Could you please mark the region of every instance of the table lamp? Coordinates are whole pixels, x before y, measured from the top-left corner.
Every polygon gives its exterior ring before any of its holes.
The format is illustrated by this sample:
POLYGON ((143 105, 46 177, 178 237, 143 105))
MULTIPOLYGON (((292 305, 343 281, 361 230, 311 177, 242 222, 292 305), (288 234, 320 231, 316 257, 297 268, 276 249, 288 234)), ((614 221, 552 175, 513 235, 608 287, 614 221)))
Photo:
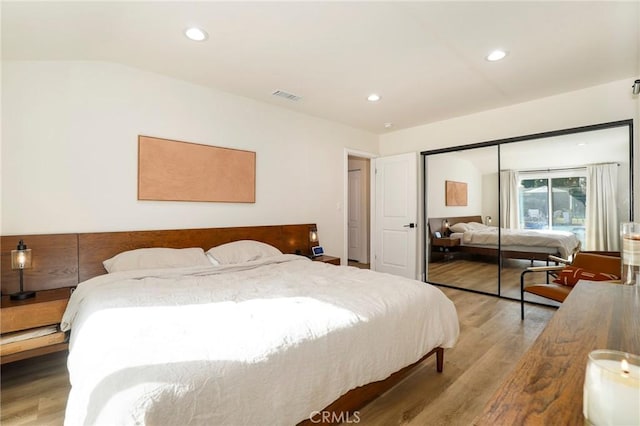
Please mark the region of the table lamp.
POLYGON ((12 269, 19 269, 20 285, 20 292, 11 294, 10 298, 14 300, 21 300, 33 297, 35 296, 35 291, 24 291, 23 284, 23 270, 26 268, 31 268, 31 249, 28 249, 22 240, 20 240, 16 249, 11 251, 11 265, 12 269))

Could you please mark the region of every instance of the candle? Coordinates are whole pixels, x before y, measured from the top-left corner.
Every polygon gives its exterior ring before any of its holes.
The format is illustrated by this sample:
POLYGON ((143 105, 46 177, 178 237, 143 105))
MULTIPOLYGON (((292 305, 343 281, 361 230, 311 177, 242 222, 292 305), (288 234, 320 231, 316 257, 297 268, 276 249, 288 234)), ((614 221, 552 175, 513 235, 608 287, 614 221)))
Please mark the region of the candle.
POLYGON ((623 352, 608 350, 596 350, 589 354, 585 378, 583 398, 583 414, 589 423, 596 426, 609 425, 640 425, 640 356, 630 354, 623 352))
POLYGON ((640 284, 640 223, 624 223, 620 224, 622 242, 621 271, 621 279, 623 284, 632 285, 636 285, 640 284))

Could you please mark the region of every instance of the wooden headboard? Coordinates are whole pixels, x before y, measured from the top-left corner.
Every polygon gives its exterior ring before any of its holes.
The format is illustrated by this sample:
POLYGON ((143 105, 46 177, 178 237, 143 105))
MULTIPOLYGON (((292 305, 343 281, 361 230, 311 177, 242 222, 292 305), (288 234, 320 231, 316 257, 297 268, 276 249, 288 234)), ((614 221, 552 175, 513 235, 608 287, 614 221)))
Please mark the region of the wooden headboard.
POLYGON ((483 223, 482 216, 478 215, 476 216, 455 217, 441 218, 428 218, 429 231, 429 235, 432 236, 435 231, 440 231, 444 236, 444 229, 443 224, 446 218, 450 226, 457 223, 461 223, 474 222, 483 223))
POLYGON ((19 278, 17 271, 11 269, 11 250, 15 249, 18 242, 21 238, 32 251, 32 268, 24 270, 24 289, 35 290, 73 286, 92 277, 106 273, 102 264, 103 261, 123 251, 140 248, 157 247, 179 248, 200 247, 206 250, 214 246, 233 241, 248 239, 264 242, 276 247, 284 253, 311 254, 311 247, 318 244, 310 242, 310 231, 317 229, 315 224, 296 224, 290 225, 259 226, 170 230, 61 234, 23 235, 1 236, 0 241, 1 289, 3 294, 18 292, 19 278))

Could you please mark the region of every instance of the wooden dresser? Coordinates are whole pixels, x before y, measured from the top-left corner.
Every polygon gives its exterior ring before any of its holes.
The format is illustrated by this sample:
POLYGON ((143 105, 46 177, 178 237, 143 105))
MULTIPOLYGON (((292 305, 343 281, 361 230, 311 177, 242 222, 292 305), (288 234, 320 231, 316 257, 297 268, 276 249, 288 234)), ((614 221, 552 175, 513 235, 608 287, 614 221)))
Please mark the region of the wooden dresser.
POLYGON ((581 281, 568 296, 534 344, 486 405, 482 414, 474 421, 474 425, 494 425, 499 424, 522 425, 580 425, 584 424, 583 409, 583 389, 588 353, 596 349, 612 349, 640 355, 640 287, 597 282, 581 281))
POLYGON ((65 333, 61 332, 58 327, 70 296, 70 288, 60 288, 60 289, 37 291, 35 297, 23 300, 11 300, 9 296, 2 296, 0 312, 0 330, 3 337, 10 336, 17 332, 31 331, 48 326, 56 326, 56 332, 41 336, 0 344, 0 360, 2 364, 49 353, 67 349, 68 345, 65 341, 65 333))

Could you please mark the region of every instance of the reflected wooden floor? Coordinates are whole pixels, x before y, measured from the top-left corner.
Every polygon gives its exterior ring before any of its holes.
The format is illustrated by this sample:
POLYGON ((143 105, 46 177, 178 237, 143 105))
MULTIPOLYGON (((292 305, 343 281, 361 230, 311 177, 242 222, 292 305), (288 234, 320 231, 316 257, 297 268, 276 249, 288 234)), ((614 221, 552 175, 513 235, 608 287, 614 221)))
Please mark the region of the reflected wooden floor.
MULTIPOLYGON (((527 306, 526 321, 520 321, 518 302, 447 288, 440 289, 455 303, 459 317, 461 332, 456 348, 445 350, 445 365, 443 373, 436 373, 434 356, 425 361, 400 383, 361 410, 359 416, 361 425, 469 425, 481 411, 501 382, 540 333, 555 310, 537 306, 527 306)), ((62 425, 67 396, 70 389, 66 367, 66 352, 61 352, 2 366, 1 387, 1 414, 0 421, 1 425, 62 425)))
MULTIPOLYGON (((497 258, 477 256, 466 258, 457 258, 436 261, 428 263, 428 282, 444 284, 498 295, 498 276, 499 272, 497 258)), ((527 267, 531 266, 531 262, 527 260, 505 259, 500 272, 500 295, 520 300, 520 275, 527 267)), ((538 296, 526 293, 525 300, 557 306, 561 304, 538 296)), ((525 284, 545 282, 545 275, 540 273, 525 275, 525 284)), ((545 266, 546 262, 535 261, 533 266, 545 266)))

